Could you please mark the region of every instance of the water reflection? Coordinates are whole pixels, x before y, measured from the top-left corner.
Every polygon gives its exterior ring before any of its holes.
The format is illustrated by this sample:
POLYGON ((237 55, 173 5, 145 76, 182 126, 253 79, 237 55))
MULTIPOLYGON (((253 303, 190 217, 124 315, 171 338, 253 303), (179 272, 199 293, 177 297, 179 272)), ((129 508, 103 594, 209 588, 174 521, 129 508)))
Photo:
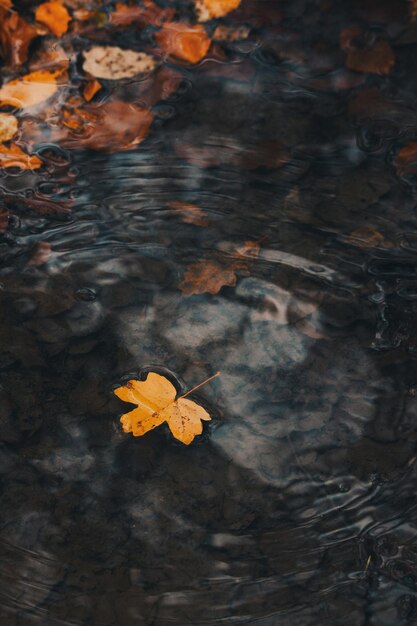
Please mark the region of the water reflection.
MULTIPOLYGON (((27 624, 155 625, 252 624, 257 626, 410 624, 417 616, 415 548, 415 455, 417 396, 414 371, 415 341, 414 181, 409 175, 397 176, 390 159, 400 135, 411 130, 405 113, 415 101, 412 70, 382 78, 347 71, 333 41, 358 14, 341 3, 309 3, 299 0, 286 9, 285 37, 273 20, 265 27, 260 6, 255 46, 235 51, 230 60, 209 59, 184 76, 184 83, 166 101, 153 134, 137 151, 111 155, 76 152, 50 156, 49 174, 3 175, 1 182, 9 227, 1 239, 0 465, 2 472, 0 565, 2 623, 23 626, 27 624), (137 441, 121 432, 118 417, 125 409, 112 394, 114 384, 149 367, 173 376, 185 390, 220 369, 222 376, 194 396, 214 417, 203 436, 188 449, 174 442, 164 426, 137 441), (261 242, 261 252, 233 286, 212 294, 184 296, 178 287, 187 265, 212 256, 224 263, 248 240, 261 242), (359 99, 364 83, 398 91, 397 100, 386 96, 362 115, 359 99), (204 213, 204 225, 184 221, 172 202, 196 204, 204 213), (65 157, 74 169, 63 175, 65 157), (329 46, 315 45, 325 36, 329 46)), ((380 6, 366 1, 358 10, 374 12, 380 25, 380 6)))

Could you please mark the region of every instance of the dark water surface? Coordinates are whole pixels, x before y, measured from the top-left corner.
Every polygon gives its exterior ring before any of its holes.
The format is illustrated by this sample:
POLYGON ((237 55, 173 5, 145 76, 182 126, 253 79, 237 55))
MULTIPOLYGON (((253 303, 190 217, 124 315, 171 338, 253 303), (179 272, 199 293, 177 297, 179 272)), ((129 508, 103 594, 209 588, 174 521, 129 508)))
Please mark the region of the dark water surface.
POLYGON ((395 168, 396 153, 417 138, 417 29, 410 19, 407 2, 293 0, 284 4, 260 0, 227 23, 254 26, 248 40, 228 44, 193 68, 179 68, 184 80, 177 91, 155 108, 158 115, 148 139, 133 151, 108 155, 98 152, 56 150, 56 162, 36 173, 2 172, 0 186, 12 212, 0 245, 1 420, 0 581, 1 626, 40 624, 98 626, 189 626, 247 624, 257 626, 385 626, 417 624, 417 511, 416 488, 417 389, 417 237, 415 173, 395 168), (220 377, 193 395, 214 418, 190 447, 175 442, 165 425, 139 439, 123 433, 118 418, 127 408, 111 392, 118 383, 151 369, 167 374, 184 391, 221 369, 220 377), (234 287, 225 287, 217 294, 183 295, 178 286, 188 265, 202 259, 227 261, 231 250, 249 240, 261 243, 261 252, 234 287), (389 74, 348 70, 339 42, 340 31, 358 24, 369 38, 386 38, 397 59, 389 74), (185 223, 170 202, 196 203, 205 212, 206 226, 185 223), (72 200, 70 212, 43 216, 31 202, 41 194, 58 203, 72 200), (49 243, 53 252, 46 263, 30 264, 39 242, 49 243), (286 153, 284 165, 275 158, 286 153))

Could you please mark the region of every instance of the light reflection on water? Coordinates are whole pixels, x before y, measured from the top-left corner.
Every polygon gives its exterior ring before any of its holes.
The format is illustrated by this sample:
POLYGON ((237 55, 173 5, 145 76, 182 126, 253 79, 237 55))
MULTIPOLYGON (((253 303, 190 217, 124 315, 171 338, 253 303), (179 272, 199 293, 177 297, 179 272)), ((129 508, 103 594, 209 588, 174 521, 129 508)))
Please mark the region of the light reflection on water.
MULTIPOLYGON (((394 140, 392 124, 402 125, 397 108, 385 109, 376 130, 370 119, 352 120, 348 112, 351 90, 337 91, 333 66, 325 68, 325 54, 284 60, 279 35, 265 26, 259 46, 242 53, 231 63, 206 62, 191 72, 187 88, 167 101, 170 111, 140 149, 122 154, 67 153, 75 174, 65 185, 56 170, 46 182, 42 174, 4 175, 0 185, 8 196, 11 226, 0 245, 1 419, 1 605, 5 624, 169 625, 246 624, 261 626, 360 625, 408 624, 416 618, 415 497, 416 382, 414 371, 415 339, 414 182, 396 177, 389 159, 394 140), (121 433, 118 418, 123 409, 111 390, 122 378, 150 367, 164 372, 185 390, 220 369, 221 377, 194 395, 214 416, 202 437, 188 449, 174 442, 164 426, 137 441, 121 433), (261 253, 235 285, 213 295, 183 296, 178 286, 187 265, 214 254, 226 263, 232 249, 248 240, 261 242, 261 253), (31 188, 55 201, 71 200, 67 214, 37 215, 38 206, 15 201, 31 188), (208 225, 187 224, 168 206, 171 201, 193 202, 203 209, 208 225), (283 167, 264 167, 267 141, 283 143, 290 157, 283 167), (39 266, 29 263, 38 242, 51 244, 50 259, 39 266), (384 245, 358 245, 363 227, 382 233, 384 245), (369 125, 380 140, 369 149, 369 125), (327 85, 313 83, 318 74, 327 85)), ((336 38, 341 22, 351 23, 340 2, 322 23, 307 2, 293 5, 288 29, 336 38)), ((400 97, 414 102, 414 74, 409 71, 400 97)), ((396 87, 402 76, 394 74, 381 79, 396 87)))

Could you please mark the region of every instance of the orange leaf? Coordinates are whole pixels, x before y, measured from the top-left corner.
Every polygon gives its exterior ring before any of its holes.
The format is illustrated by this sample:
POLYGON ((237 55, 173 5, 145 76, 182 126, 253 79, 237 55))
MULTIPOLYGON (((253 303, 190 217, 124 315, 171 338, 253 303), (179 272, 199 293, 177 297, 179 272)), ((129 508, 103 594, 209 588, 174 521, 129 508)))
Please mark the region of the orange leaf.
POLYGON ((24 170, 31 170, 38 169, 42 164, 41 160, 36 156, 31 156, 22 151, 17 145, 12 143, 8 148, 4 144, 0 144, 0 167, 6 168, 11 167, 17 167, 24 170))
POLYGON ((167 422, 174 437, 186 445, 190 444, 196 436, 202 433, 202 421, 210 421, 211 417, 205 409, 196 403, 183 397, 176 399, 177 392, 175 388, 167 378, 151 371, 145 381, 129 380, 126 385, 115 389, 114 394, 125 402, 136 404, 137 408, 124 415, 120 418, 124 432, 130 432, 137 437, 142 435, 165 422, 167 422))
POLYGON ((68 25, 71 20, 71 18, 66 7, 57 1, 49 1, 51 2, 46 2, 38 6, 35 13, 36 20, 46 25, 55 36, 60 37, 68 31, 68 25))
POLYGON ((62 70, 51 72, 44 70, 38 70, 17 79, 11 81, 2 86, 0 90, 0 105, 10 105, 19 108, 26 108, 38 104, 52 96, 57 90, 57 85, 56 78, 62 74, 62 70))
POLYGON ((33 39, 38 36, 37 30, 16 13, 12 13, 4 14, 4 9, 0 9, 0 49, 1 55, 7 64, 13 67, 21 65, 27 61, 29 47, 33 39))
POLYGON ((91 101, 95 94, 97 93, 101 90, 102 86, 100 82, 96 80, 90 80, 92 81, 88 81, 84 88, 83 93, 84 97, 87 102, 91 101))
POLYGON ((0 7, 6 9, 11 9, 12 7, 12 1, 10 0, 0 0, 0 7))
POLYGON ((204 29, 203 25, 193 25, 181 22, 171 22, 165 24, 162 29, 155 34, 156 41, 162 49, 170 55, 194 64, 204 58, 210 47, 211 41, 204 29))
POLYGON ((12 115, 4 113, 0 113, 0 142, 8 141, 14 137, 17 132, 18 128, 18 122, 16 118, 12 115))
POLYGON ((179 284, 180 289, 184 295, 190 295, 206 293, 216 294, 225 286, 235 286, 237 279, 236 274, 234 270, 223 267, 218 263, 214 261, 203 260, 190 265, 187 269, 182 280, 179 284))
POLYGON ((167 205, 171 208, 177 211, 182 217, 182 222, 192 224, 203 227, 208 226, 208 220, 205 215, 204 211, 199 207, 193 204, 184 202, 176 201, 172 201, 167 205))
POLYGON ((237 8, 240 4, 241 0, 196 0, 195 6, 199 21, 207 21, 214 18, 220 18, 237 8))

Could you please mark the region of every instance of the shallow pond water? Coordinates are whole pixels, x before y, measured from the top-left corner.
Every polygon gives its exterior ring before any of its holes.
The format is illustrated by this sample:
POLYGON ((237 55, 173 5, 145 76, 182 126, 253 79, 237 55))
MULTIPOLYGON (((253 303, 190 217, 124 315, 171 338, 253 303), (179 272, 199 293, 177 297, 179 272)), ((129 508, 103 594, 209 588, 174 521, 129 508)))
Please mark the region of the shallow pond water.
MULTIPOLYGON (((415 56, 417 33, 407 2, 298 0, 288 3, 242 1, 241 13, 228 17, 228 25, 250 24, 249 38, 223 45, 194 67, 180 67, 177 89, 154 107, 155 120, 148 138, 134 150, 109 154, 44 144, 48 167, 37 172, 1 171, 0 189, 10 214, 0 245, 0 394, 0 612, 2 625, 165 626, 241 625, 266 626, 388 626, 417 623, 416 445, 417 429, 417 277, 416 168, 399 166, 398 152, 417 137, 415 56), (118 384, 152 370, 163 373, 183 392, 219 370, 222 375, 193 395, 214 417, 190 447, 176 442, 165 425, 138 439, 122 432, 118 418, 127 408, 111 393, 118 384), (237 274, 236 284, 214 293, 186 295, 178 288, 189 265, 203 260, 226 266, 249 240, 261 248, 237 274), (379 37, 390 43, 396 63, 389 71, 350 70, 339 40, 341 31, 354 24, 363 29, 368 50, 379 37), (196 204, 203 212, 191 215, 177 208, 196 204)), ((117 41, 135 45, 135 33, 128 32, 117 41)), ((126 92, 137 87, 134 80, 123 86, 126 92)))

